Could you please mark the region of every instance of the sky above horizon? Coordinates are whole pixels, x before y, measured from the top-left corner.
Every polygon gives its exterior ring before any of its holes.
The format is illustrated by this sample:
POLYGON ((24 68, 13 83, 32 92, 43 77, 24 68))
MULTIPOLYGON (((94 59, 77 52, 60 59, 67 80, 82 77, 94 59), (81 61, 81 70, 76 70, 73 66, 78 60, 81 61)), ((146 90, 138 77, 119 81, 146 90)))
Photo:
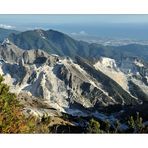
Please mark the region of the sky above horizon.
POLYGON ((35 15, 24 15, 20 14, 14 15, 2 15, 1 13, 0 18, 0 28, 14 29, 17 30, 27 30, 40 28, 43 29, 53 29, 65 32, 70 34, 77 35, 88 35, 95 36, 110 37, 133 38, 137 38, 138 34, 142 40, 142 38, 147 38, 148 30, 148 15, 128 15, 112 14, 104 15, 100 14, 92 15, 84 15, 78 14, 80 15, 64 14, 66 15, 61 14, 57 15, 57 14, 35 15))

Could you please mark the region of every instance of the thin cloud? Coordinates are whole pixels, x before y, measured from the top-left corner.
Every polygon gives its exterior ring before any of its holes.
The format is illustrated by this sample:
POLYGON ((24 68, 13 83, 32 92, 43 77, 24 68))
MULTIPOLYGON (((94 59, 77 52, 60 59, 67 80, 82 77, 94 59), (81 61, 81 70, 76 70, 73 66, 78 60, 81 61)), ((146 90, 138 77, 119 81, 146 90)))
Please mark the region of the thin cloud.
POLYGON ((9 25, 4 24, 0 24, 0 28, 9 29, 13 29, 17 27, 9 25))
POLYGON ((87 33, 86 32, 82 30, 82 31, 79 32, 80 35, 87 35, 87 33))
POLYGON ((87 33, 83 30, 77 33, 75 32, 70 33, 72 34, 70 35, 76 35, 74 36, 79 35, 85 36, 89 34, 87 33))

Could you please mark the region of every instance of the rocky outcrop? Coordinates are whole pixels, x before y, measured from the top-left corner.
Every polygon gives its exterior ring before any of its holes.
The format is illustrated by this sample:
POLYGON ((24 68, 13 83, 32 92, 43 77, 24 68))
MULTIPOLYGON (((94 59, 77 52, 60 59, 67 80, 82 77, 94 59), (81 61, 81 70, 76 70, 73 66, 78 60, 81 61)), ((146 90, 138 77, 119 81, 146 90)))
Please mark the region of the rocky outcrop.
MULTIPOLYGON (((147 101, 148 99, 148 85, 147 81, 148 73, 148 68, 147 63, 136 57, 122 57, 117 63, 117 65, 113 59, 105 58, 106 62, 107 63, 103 63, 102 60, 97 61, 94 65, 94 66, 97 70, 102 72, 109 77, 117 82, 123 88, 131 94, 137 98, 139 98, 144 101, 147 101), (112 66, 115 65, 117 66, 112 66), (110 66, 109 64, 110 62, 110 66)), ((104 58, 105 57, 101 58, 104 59, 104 58)))
MULTIPOLYGON (((50 55, 45 52, 41 50, 33 50, 25 51, 20 49, 14 45, 10 42, 5 45, 1 45, 0 50, 1 54, 0 69, 0 74, 4 74, 5 82, 10 85, 10 90, 18 95, 22 94, 27 96, 31 98, 36 98, 40 102, 47 104, 52 108, 56 109, 59 112, 65 112, 70 114, 79 115, 84 115, 89 114, 93 111, 99 110, 99 108, 106 107, 112 105, 135 105, 147 100, 147 67, 139 63, 139 61, 134 62, 135 68, 129 66, 133 64, 133 62, 129 64, 122 64, 118 65, 115 60, 107 58, 103 59, 98 63, 95 66, 86 60, 76 56, 75 61, 69 58, 60 57, 54 54, 50 55), (114 71, 117 77, 118 77, 119 72, 128 76, 127 83, 128 88, 123 86, 113 75, 110 75, 109 71, 114 71), (144 83, 140 85, 139 81, 144 83), (131 71, 129 74, 129 69, 131 71), (7 56, 7 52, 9 53, 7 56), (127 65, 128 67, 124 67, 127 65)), ((35 110, 35 114, 39 109, 34 107, 31 111, 35 110)), ((25 96, 25 100, 28 101, 26 97, 25 96)))

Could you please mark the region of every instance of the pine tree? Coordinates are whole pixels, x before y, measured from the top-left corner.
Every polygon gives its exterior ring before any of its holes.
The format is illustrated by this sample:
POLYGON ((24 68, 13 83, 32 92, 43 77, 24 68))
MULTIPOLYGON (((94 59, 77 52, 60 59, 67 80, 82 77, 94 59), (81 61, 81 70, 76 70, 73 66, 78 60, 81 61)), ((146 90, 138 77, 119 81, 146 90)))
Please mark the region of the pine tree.
POLYGON ((128 123, 129 127, 131 130, 131 132, 138 133, 142 132, 142 131, 144 127, 142 116, 141 118, 139 114, 137 111, 136 118, 135 120, 133 116, 132 116, 129 118, 128 123))
POLYGON ((119 120, 116 120, 114 126, 115 124, 115 133, 118 133, 119 132, 120 124, 119 120))
POLYGON ((23 107, 16 98, 15 94, 9 92, 9 86, 3 83, 3 79, 4 80, 2 76, 0 76, 0 133, 33 133, 35 130, 35 122, 33 117, 30 117, 26 118, 22 111, 23 109, 23 107))
POLYGON ((108 133, 110 132, 110 125, 111 127, 109 120, 106 120, 105 123, 105 132, 108 133))
POLYGON ((87 129, 88 133, 101 133, 100 127, 100 123, 97 121, 93 119, 91 119, 88 124, 88 125, 87 129))

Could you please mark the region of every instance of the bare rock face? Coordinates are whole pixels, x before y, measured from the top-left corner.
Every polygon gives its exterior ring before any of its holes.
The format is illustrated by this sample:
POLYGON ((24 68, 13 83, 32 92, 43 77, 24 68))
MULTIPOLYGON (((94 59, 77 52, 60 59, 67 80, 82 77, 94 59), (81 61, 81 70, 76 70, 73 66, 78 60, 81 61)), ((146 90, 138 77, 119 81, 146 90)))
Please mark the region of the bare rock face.
POLYGON ((123 57, 120 61, 119 60, 117 65, 113 59, 106 58, 102 58, 106 60, 106 62, 105 64, 101 63, 101 60, 97 61, 94 65, 94 67, 98 70, 99 70, 115 81, 127 91, 134 96, 138 98, 141 98, 141 100, 146 101, 148 100, 148 85, 147 81, 148 73, 148 64, 141 60, 136 57, 123 57), (108 66, 108 63, 116 65, 114 68, 111 68, 111 66, 108 66))
MULTIPOLYGON (((69 58, 62 58, 56 55, 50 55, 40 50, 34 50, 24 51, 20 49, 11 43, 5 45, 1 45, 0 48, 1 61, 0 62, 0 74, 4 74, 5 82, 10 86, 10 90, 14 92, 20 96, 20 94, 26 95, 26 102, 28 101, 27 97, 36 98, 40 102, 47 104, 52 108, 56 109, 60 112, 66 112, 70 114, 85 114, 92 110, 97 111, 100 107, 104 107, 112 105, 135 105, 143 102, 148 99, 147 94, 148 94, 147 83, 148 74, 147 71, 147 66, 136 60, 132 61, 124 60, 120 65, 116 64, 115 60, 107 58, 102 59, 93 65, 87 61, 79 57, 74 61, 69 58), (140 94, 142 97, 141 99, 140 94)), ((32 110, 38 111, 40 109, 34 107, 32 110)))
POLYGON ((7 41, 4 41, 0 47, 0 58, 6 61, 13 62, 11 63, 18 62, 19 57, 22 55, 23 51, 24 50, 22 50, 16 46, 12 43, 7 41))
POLYGON ((49 55, 43 51, 39 49, 37 50, 30 50, 26 51, 21 49, 9 41, 10 42, 6 41, 0 45, 0 58, 10 63, 19 63, 22 59, 25 64, 40 63, 45 63, 47 59, 45 58, 49 57, 49 55))

